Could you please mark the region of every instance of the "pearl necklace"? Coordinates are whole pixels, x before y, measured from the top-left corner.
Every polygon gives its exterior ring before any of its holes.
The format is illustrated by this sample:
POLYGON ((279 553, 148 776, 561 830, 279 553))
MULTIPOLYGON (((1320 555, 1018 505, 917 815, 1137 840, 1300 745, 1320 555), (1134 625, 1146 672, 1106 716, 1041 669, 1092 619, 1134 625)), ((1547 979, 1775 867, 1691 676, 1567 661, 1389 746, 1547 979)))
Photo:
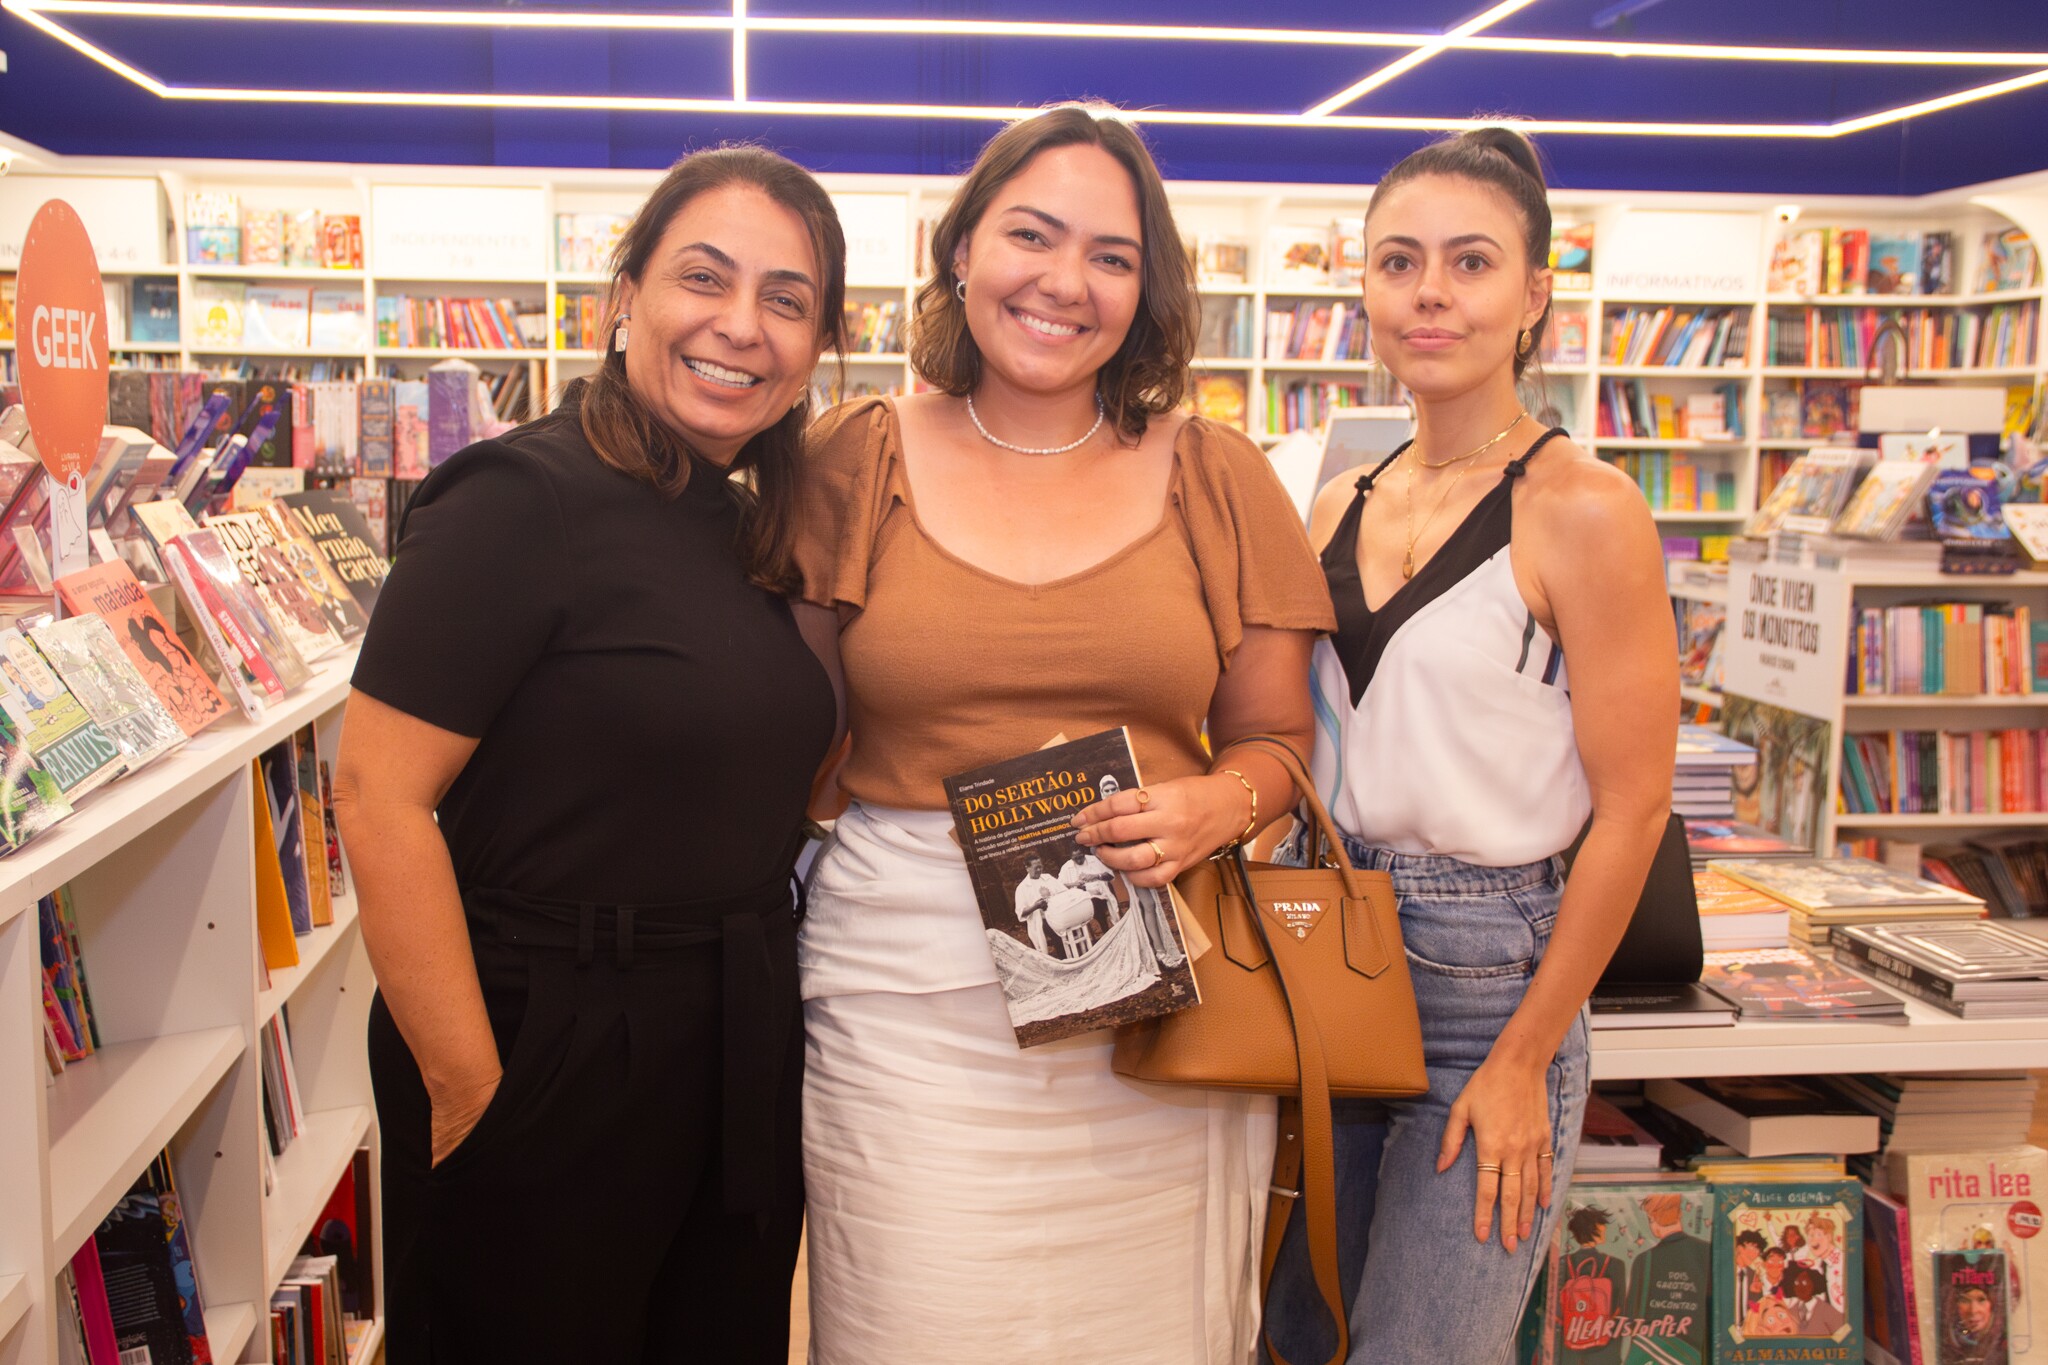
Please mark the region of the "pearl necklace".
POLYGON ((1062 446, 1042 448, 1031 448, 1010 443, 992 435, 977 415, 973 395, 969 394, 965 400, 970 417, 981 436, 991 444, 1009 451, 1029 456, 1047 456, 1068 453, 1080 447, 1096 435, 1105 419, 1105 409, 1100 394, 1096 395, 1097 416, 1095 422, 1084 435, 1072 442, 1062 446))

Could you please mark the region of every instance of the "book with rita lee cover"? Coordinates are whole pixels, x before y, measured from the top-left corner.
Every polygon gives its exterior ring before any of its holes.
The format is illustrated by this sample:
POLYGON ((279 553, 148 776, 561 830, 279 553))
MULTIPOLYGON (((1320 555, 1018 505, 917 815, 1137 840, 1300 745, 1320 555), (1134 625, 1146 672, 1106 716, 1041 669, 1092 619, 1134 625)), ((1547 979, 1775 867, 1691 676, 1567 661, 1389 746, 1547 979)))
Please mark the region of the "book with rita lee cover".
POLYGON ((1920 1335, 1921 1365, 2036 1365, 2048 1358, 2048 1323, 2039 1303, 2048 1286, 2048 1248, 2043 1247, 2043 1202, 2048 1199, 2048 1153, 2030 1145, 1935 1153, 1891 1151, 1886 1157, 1886 1175, 1894 1197, 1906 1205, 1912 1264, 1912 1293, 1920 1335), (2002 1268, 2003 1295, 1973 1273, 1991 1268, 1993 1253, 2002 1268))
POLYGON ((1162 1015, 1198 1003, 1199 997, 1177 908, 1168 889, 1136 888, 1079 843, 1071 820, 1081 809, 1120 790, 1134 790, 1141 784, 1127 734, 1122 727, 1045 748, 944 779, 947 797, 1020 1048, 1162 1015))

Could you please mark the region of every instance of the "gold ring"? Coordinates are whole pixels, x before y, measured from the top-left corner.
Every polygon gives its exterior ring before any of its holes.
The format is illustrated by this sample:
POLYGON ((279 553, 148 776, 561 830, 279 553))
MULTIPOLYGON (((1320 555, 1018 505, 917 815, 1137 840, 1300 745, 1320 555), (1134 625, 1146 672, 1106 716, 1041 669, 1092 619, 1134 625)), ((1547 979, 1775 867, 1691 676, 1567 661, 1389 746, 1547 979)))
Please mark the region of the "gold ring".
POLYGON ((1503 1171, 1501 1174, 1503 1179, 1510 1178, 1520 1179, 1523 1176, 1521 1171, 1518 1170, 1514 1171, 1503 1171))
POLYGON ((1136 790, 1136 798, 1141 807, 1143 807, 1149 804, 1150 796, 1149 792, 1145 787, 1141 787, 1136 790))
POLYGON ((1539 1160, 1555 1160, 1555 1151, 1546 1151, 1539 1154, 1539 1160))
POLYGON ((1155 863, 1151 866, 1156 867, 1164 863, 1167 859, 1164 849, 1157 839, 1148 839, 1147 842, 1155 853, 1155 863))
POLYGON ((1501 1173, 1501 1166, 1497 1163, 1481 1162, 1477 1164, 1477 1169, 1482 1172, 1492 1172, 1498 1175, 1501 1173))

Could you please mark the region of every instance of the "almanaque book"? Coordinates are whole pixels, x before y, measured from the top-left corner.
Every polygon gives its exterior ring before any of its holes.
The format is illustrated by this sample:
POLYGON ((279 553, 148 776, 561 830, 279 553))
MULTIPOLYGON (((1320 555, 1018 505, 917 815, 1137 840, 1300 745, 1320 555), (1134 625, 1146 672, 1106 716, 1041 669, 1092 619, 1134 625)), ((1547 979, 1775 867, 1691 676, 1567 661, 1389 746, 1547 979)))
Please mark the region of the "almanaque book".
POLYGON ((1019 1046, 1031 1046, 1168 1013, 1199 1002, 1185 939, 1170 888, 1137 888, 1077 841, 1072 816, 1101 798, 1141 785, 1126 732, 1121 728, 1062 743, 945 779, 944 784, 1019 1046))

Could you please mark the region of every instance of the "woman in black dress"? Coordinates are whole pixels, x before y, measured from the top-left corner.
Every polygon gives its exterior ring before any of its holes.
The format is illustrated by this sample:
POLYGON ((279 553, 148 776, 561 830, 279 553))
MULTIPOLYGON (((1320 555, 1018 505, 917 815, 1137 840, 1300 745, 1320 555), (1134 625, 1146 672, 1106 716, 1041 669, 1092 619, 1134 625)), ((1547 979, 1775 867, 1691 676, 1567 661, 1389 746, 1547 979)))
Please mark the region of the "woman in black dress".
POLYGON ((614 255, 611 349, 550 415, 458 453, 426 479, 402 523, 397 558, 357 664, 335 782, 338 819, 355 868, 364 938, 380 984, 368 1040, 381 1132, 389 1363, 783 1361, 802 1204, 798 1136, 801 1049, 790 872, 808 788, 835 732, 834 693, 779 592, 791 582, 789 509, 815 365, 842 333, 844 241, 828 196, 805 171, 758 148, 717 148, 679 161, 644 205, 614 255), (726 477, 751 470, 751 493, 726 477))

